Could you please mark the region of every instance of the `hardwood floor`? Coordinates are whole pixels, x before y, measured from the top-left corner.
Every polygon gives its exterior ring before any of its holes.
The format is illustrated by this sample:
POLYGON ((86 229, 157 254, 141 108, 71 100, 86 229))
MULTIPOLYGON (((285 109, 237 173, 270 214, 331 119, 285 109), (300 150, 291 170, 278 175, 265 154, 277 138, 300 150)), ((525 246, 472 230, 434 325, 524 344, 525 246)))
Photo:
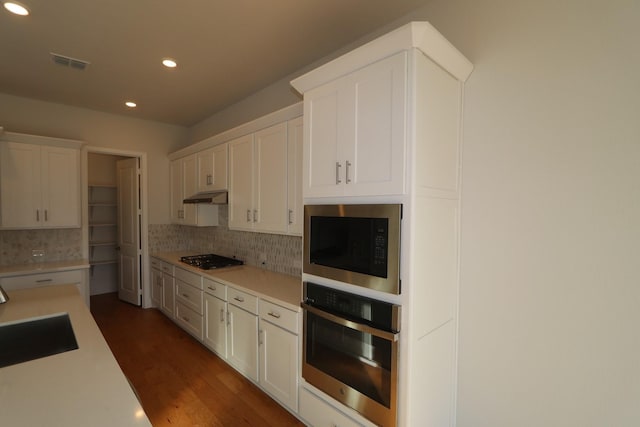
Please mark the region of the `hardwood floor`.
POLYGON ((122 369, 137 391, 143 407, 153 426, 271 426, 275 427, 304 426, 299 421, 262 391, 155 309, 142 309, 117 300, 116 294, 91 296, 91 312, 122 369))

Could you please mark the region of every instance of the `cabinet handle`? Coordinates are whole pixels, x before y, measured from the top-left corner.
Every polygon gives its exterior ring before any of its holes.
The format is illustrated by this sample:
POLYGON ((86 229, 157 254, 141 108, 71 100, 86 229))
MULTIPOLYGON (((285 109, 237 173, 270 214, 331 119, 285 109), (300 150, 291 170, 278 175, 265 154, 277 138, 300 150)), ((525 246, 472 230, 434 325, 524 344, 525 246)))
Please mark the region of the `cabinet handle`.
POLYGON ((259 345, 263 345, 263 335, 264 331, 263 330, 259 330, 258 336, 259 338, 259 345))
POLYGON ((182 296, 187 299, 189 298, 188 294, 183 293, 182 296))
POLYGON ((268 315, 273 317, 275 318, 279 318, 282 316, 279 313, 270 311, 269 313, 268 311, 268 315))
POLYGON ((212 185, 213 181, 212 175, 210 174, 209 173, 206 177, 206 184, 208 185, 212 185))
POLYGON ((340 176, 340 172, 341 164, 338 162, 336 162, 336 184, 340 184, 341 183, 340 176))
POLYGON ((224 317, 224 313, 225 311, 223 307, 220 311, 220 322, 223 323, 225 319, 224 317))
POLYGON ((36 283, 46 283, 51 282, 54 280, 52 279, 42 279, 40 280, 36 280, 36 283))
POLYGON ((257 210, 254 210, 253 213, 253 222, 257 222, 257 210))
POLYGON ((235 296, 234 299, 235 300, 239 302, 243 302, 245 301, 244 298, 239 296, 235 296))
POLYGON ((351 165, 352 167, 351 161, 350 163, 347 159, 346 164, 345 175, 346 179, 346 183, 349 184, 351 181, 349 172, 350 168, 351 165))
POLYGON ((247 209, 247 215, 246 213, 247 222, 251 222, 251 210, 249 209, 247 209))
POLYGON ((45 209, 44 212, 44 220, 47 221, 48 221, 48 210, 45 209))
POLYGON ((214 291, 216 290, 216 288, 211 286, 207 286, 208 289, 214 291))
POLYGON ((187 322, 189 322, 189 318, 185 316, 183 316, 182 319, 187 322))
POLYGON ((231 314, 232 316, 231 312, 227 311, 227 325, 230 325, 231 323, 231 314))
POLYGON ((36 221, 39 222, 40 220, 39 215, 39 211, 37 208, 36 213, 36 221))
POLYGON ((292 218, 293 210, 289 209, 288 212, 288 224, 293 224, 292 218))

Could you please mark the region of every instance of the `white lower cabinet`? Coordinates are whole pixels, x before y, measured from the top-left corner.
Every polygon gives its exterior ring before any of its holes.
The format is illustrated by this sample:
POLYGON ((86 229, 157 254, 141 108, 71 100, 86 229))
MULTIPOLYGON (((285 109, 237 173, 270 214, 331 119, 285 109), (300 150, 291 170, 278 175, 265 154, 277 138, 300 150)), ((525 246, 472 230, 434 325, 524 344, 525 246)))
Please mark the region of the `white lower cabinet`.
POLYGON ((227 360, 227 325, 226 321, 227 315, 226 286, 211 280, 204 279, 204 299, 203 303, 204 319, 203 343, 222 358, 227 360))
POLYGON ((160 305, 160 309, 165 315, 171 319, 175 318, 176 304, 176 294, 175 290, 176 284, 176 280, 173 276, 174 266, 168 263, 164 262, 162 264, 162 304, 160 305))
POLYGON ((155 307, 161 307, 162 303, 163 281, 163 274, 161 270, 157 268, 153 267, 153 263, 152 261, 151 278, 151 298, 152 302, 155 307))
POLYGON ((363 425, 342 413, 328 403, 305 388, 301 386, 300 391, 300 397, 299 416, 309 425, 315 427, 362 427, 363 425))
POLYGON ((254 381, 258 383, 258 334, 257 297, 230 287, 228 291, 227 322, 228 327, 227 346, 228 357, 227 361, 236 369, 243 374, 254 381))
POLYGON ((75 284, 85 303, 89 307, 90 303, 89 296, 88 281, 86 277, 87 273, 87 269, 77 269, 73 270, 52 272, 47 272, 35 274, 25 274, 14 276, 0 278, 0 285, 5 291, 30 288, 48 286, 71 284, 75 284))
POLYGON ((260 365, 259 372, 259 384, 264 390, 294 412, 298 411, 298 367, 299 363, 298 336, 298 313, 261 299, 260 303, 259 356, 260 365))
POLYGON ((186 331, 202 342, 203 336, 203 299, 202 282, 203 278, 199 275, 181 268, 175 268, 175 321, 186 331))

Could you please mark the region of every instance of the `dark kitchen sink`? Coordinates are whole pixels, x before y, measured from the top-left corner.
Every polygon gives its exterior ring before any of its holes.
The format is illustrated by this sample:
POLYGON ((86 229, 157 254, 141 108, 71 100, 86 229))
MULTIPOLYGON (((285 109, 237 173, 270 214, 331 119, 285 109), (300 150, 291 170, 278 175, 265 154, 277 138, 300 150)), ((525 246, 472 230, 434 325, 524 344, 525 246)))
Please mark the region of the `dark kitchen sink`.
POLYGON ((78 349, 77 343, 68 314, 65 313, 43 318, 32 319, 0 325, 0 368, 78 349))

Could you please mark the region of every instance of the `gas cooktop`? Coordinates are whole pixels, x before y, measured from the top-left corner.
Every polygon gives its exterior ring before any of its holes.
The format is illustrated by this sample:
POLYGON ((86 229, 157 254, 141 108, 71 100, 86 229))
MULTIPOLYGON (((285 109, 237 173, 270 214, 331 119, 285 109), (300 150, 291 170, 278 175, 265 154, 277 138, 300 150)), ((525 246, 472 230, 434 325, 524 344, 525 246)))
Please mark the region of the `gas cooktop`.
POLYGON ((199 255, 185 256, 180 258, 180 261, 189 265, 205 270, 216 269, 231 266, 242 265, 243 261, 214 254, 203 254, 199 255))

